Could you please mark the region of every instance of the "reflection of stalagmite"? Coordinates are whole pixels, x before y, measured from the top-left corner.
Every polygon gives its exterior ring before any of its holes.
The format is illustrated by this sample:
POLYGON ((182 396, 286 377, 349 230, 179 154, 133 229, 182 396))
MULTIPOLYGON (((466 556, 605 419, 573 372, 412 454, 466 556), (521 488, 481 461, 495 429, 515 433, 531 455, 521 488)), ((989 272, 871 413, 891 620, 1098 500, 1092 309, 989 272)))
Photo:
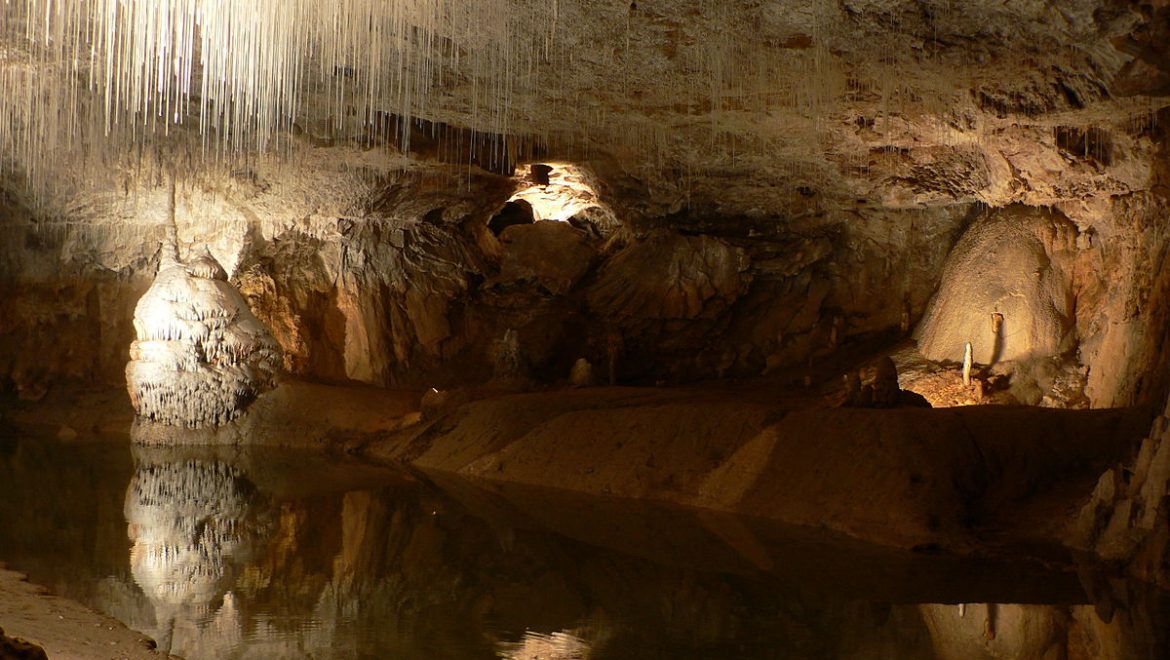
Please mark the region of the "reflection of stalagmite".
POLYGON ((256 396, 270 387, 280 361, 280 349, 269 330, 251 313, 241 295, 228 283, 225 271, 208 252, 182 264, 166 249, 155 282, 136 306, 134 320, 137 340, 132 343, 126 373, 130 399, 139 417, 164 424, 192 428, 220 425, 237 418, 256 396))
POLYGON ((156 615, 156 638, 164 648, 169 648, 175 623, 187 617, 202 618, 232 586, 236 567, 250 556, 257 537, 262 534, 265 526, 258 523, 253 486, 236 468, 221 461, 176 457, 177 461, 141 461, 127 489, 124 511, 128 524, 128 535, 131 541, 130 566, 135 581, 154 606, 156 615))

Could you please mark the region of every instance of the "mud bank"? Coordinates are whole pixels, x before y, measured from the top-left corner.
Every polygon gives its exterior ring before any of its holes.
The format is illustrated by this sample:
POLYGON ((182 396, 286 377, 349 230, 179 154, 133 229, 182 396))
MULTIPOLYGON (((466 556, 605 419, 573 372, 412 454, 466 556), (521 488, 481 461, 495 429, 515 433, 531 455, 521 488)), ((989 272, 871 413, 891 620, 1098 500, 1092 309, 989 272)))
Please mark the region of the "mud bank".
POLYGON ((49 658, 116 658, 130 660, 165 660, 176 657, 155 650, 155 642, 147 637, 131 630, 114 618, 99 614, 72 600, 51 595, 43 588, 29 583, 22 574, 6 569, 0 563, 0 621, 6 634, 42 647, 49 658))
POLYGON ((1005 544, 1061 544, 1066 525, 1089 497, 1101 470, 1131 454, 1149 426, 1149 412, 1117 409, 1075 411, 986 406, 933 410, 911 409, 876 410, 811 407, 734 392, 599 388, 497 397, 475 402, 364 448, 366 455, 467 478, 673 503, 766 518, 794 525, 825 528, 878 544, 905 548, 969 550, 988 537, 1005 544))
POLYGON ((751 386, 688 388, 599 387, 516 394, 495 391, 453 392, 446 404, 419 412, 418 394, 369 388, 327 386, 291 381, 260 397, 246 417, 214 430, 182 430, 134 422, 122 395, 68 399, 72 407, 46 401, 4 411, 5 422, 60 435, 129 434, 136 444, 300 447, 345 452, 478 481, 563 489, 580 493, 669 503, 763 518, 787 524, 825 529, 884 546, 964 552, 995 545, 1059 548, 1065 546, 1069 529, 1105 469, 1129 461, 1149 428, 1151 413, 1143 409, 1067 410, 983 405, 942 409, 870 409, 829 407, 825 399, 798 389, 751 386))

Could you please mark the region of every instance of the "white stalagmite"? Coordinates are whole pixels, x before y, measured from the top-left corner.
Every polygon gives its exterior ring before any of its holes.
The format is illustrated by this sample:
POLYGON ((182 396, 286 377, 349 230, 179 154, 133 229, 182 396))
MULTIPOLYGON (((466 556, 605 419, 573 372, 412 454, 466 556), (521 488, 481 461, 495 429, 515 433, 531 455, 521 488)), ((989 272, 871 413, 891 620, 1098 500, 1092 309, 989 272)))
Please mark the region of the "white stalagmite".
POLYGON ((962 372, 962 378, 964 386, 969 386, 971 383, 971 377, 973 350, 971 342, 967 342, 965 345, 962 372))
POLYGON ((131 402, 140 418, 168 425, 195 428, 222 425, 238 417, 256 396, 272 386, 281 360, 280 349, 268 328, 251 313, 241 295, 226 280, 226 272, 207 252, 185 264, 165 257, 155 281, 136 306, 134 320, 137 340, 132 343, 126 373, 131 402))

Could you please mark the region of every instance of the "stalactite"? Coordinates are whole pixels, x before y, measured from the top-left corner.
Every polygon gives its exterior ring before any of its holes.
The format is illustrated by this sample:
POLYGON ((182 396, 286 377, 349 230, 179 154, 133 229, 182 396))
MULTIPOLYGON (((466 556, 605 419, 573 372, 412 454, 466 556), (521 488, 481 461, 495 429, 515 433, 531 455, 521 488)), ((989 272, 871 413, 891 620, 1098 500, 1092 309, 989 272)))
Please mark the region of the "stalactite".
MULTIPOLYGON (((427 113, 433 87, 448 79, 470 76, 478 92, 475 129, 503 136, 513 127, 509 115, 518 86, 536 84, 535 63, 553 56, 557 7, 536 3, 519 13, 509 0, 464 3, 447 0, 345 0, 337 3, 308 0, 11 0, 0 5, 0 155, 9 161, 0 166, 20 167, 37 190, 48 182, 47 164, 62 159, 61 149, 80 147, 82 139, 99 136, 114 149, 170 133, 171 128, 194 119, 207 157, 221 159, 279 148, 281 136, 305 119, 308 106, 340 135, 362 124, 379 139, 378 117, 389 110, 400 117, 401 143, 409 149, 410 119, 427 113)), ((502 143, 487 158, 503 161, 502 143)))

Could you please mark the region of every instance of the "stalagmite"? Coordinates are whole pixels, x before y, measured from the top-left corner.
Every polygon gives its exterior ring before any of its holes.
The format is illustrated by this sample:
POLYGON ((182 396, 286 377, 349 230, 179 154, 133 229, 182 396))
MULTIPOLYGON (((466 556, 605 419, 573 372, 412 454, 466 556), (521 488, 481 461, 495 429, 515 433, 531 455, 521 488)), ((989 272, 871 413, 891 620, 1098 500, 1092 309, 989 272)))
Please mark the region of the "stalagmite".
POLYGON ((139 418, 167 425, 194 428, 222 425, 238 417, 256 396, 273 386, 282 354, 270 331, 251 313, 241 295, 228 283, 224 269, 207 251, 183 264, 170 254, 172 246, 166 247, 157 279, 135 307, 134 323, 137 339, 132 343, 125 375, 132 404, 139 418))
POLYGON ((573 365, 571 370, 569 379, 571 384, 575 387, 585 387, 592 384, 592 365, 584 358, 579 358, 573 365))
POLYGON ((967 342, 965 345, 962 372, 962 378, 964 386, 970 386, 971 382, 972 358, 973 352, 971 343, 967 342))

